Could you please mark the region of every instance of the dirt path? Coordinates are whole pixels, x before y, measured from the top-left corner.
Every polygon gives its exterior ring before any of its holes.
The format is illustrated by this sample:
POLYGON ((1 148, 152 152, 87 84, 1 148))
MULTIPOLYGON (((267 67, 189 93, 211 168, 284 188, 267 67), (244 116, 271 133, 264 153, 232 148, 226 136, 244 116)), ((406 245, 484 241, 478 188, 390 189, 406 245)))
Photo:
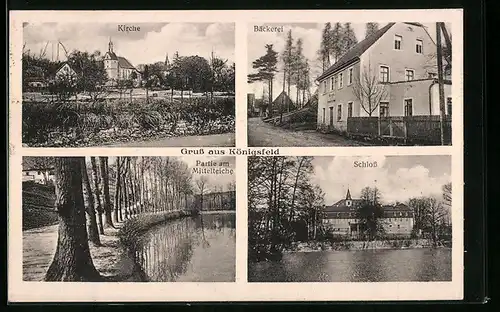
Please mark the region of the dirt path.
POLYGON ((142 141, 138 141, 106 145, 106 147, 201 147, 199 146, 208 147, 235 147, 235 133, 224 133, 226 134, 204 135, 198 136, 176 137, 170 137, 150 140, 142 141))
POLYGON ((314 131, 316 130, 298 131, 294 131, 274 126, 264 122, 259 118, 248 118, 248 146, 259 147, 277 146, 284 147, 309 147, 332 146, 362 146, 367 145, 360 142, 350 140, 334 134, 324 134, 314 131))
MULTIPOLYGON (((57 243, 58 232, 58 225, 54 225, 23 231, 23 281, 42 281, 54 255, 57 243)), ((102 247, 97 247, 90 245, 90 249, 94 265, 101 275, 106 277, 117 276, 124 270, 123 266, 125 265, 121 259, 122 250, 119 244, 119 239, 117 235, 121 224, 116 224, 117 229, 105 229, 105 235, 101 235, 102 247)))

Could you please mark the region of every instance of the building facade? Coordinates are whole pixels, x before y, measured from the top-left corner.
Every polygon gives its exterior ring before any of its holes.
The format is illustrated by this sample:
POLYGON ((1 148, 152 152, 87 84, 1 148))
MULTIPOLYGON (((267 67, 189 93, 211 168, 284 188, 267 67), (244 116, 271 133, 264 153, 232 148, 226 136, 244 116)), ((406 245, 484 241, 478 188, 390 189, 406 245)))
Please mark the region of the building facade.
POLYGON ((65 62, 57 69, 55 73, 55 77, 54 77, 56 81, 76 81, 77 77, 77 74, 75 70, 66 62, 65 62))
MULTIPOLYGON (((360 233, 361 225, 357 217, 357 211, 363 202, 362 199, 352 199, 348 189, 345 199, 340 200, 333 205, 325 207, 325 215, 323 221, 324 224, 331 229, 333 234, 339 236, 357 237, 360 233)), ((385 235, 404 236, 410 236, 414 225, 414 217, 413 210, 405 204, 400 203, 395 205, 382 205, 383 216, 380 221, 384 229, 385 235)))
MULTIPOLYGON (((440 115, 437 76, 437 63, 436 54, 437 48, 435 43, 424 26, 418 23, 408 23, 400 22, 388 24, 369 37, 358 43, 348 51, 334 64, 318 77, 319 86, 318 95, 318 126, 328 126, 341 131, 347 130, 347 117, 377 117, 431 115, 440 115)), ((447 115, 451 115, 451 67, 445 66, 445 82, 444 89, 447 115)), ((444 59, 442 64, 447 64, 444 59)))
POLYGON ((45 184, 50 182, 54 182, 55 177, 54 174, 53 168, 41 168, 37 169, 23 169, 22 174, 22 182, 31 181, 41 184, 45 184))
POLYGON ((113 43, 110 39, 108 46, 108 50, 104 57, 104 67, 106 71, 108 79, 108 85, 116 84, 117 81, 122 80, 132 80, 136 85, 141 79, 141 73, 124 57, 119 56, 114 52, 113 43))

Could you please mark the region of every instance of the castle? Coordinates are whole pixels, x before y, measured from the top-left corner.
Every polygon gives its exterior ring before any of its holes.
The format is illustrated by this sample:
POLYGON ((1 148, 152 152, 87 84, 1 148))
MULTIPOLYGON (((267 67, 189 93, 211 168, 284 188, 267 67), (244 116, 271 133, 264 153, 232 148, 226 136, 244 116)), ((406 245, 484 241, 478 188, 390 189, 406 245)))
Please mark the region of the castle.
POLYGON ((120 80, 132 80, 136 86, 141 79, 141 74, 125 57, 117 56, 113 49, 113 43, 110 39, 108 46, 108 50, 104 57, 104 67, 106 71, 108 78, 108 85, 114 85, 120 80))
MULTIPOLYGON (((364 201, 361 199, 353 199, 348 188, 345 199, 340 200, 333 205, 325 207, 325 216, 323 220, 324 224, 331 228, 334 235, 345 235, 355 237, 359 235, 361 226, 357 216, 357 210, 364 201)), ((381 220, 386 234, 398 236, 410 236, 414 225, 414 214, 412 209, 408 206, 402 203, 392 205, 382 205, 383 215, 381 220)))

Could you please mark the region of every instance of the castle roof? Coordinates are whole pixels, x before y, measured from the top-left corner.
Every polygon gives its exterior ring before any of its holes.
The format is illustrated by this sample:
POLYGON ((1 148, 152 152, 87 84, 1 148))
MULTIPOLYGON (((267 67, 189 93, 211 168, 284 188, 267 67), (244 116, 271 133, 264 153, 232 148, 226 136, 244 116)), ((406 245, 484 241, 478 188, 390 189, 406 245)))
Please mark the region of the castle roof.
POLYGON ((126 58, 118 56, 118 61, 119 67, 129 69, 135 69, 135 68, 126 58))

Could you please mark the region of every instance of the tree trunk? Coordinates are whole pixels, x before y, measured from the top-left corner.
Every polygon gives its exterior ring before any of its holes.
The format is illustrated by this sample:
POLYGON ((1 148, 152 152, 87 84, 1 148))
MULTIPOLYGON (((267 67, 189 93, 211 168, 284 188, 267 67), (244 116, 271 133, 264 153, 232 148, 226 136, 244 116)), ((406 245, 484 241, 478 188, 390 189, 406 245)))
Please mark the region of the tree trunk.
POLYGON ((97 213, 98 219, 97 219, 99 231, 100 234, 104 234, 104 230, 102 217, 103 213, 103 208, 101 202, 100 192, 99 181, 98 182, 99 176, 95 157, 91 157, 91 163, 93 175, 94 184, 95 192, 97 203, 97 213))
POLYGON ((45 276, 45 281, 99 281, 102 279, 99 273, 94 266, 91 256, 87 239, 85 211, 82 188, 82 163, 84 159, 77 157, 57 157, 55 160, 55 187, 56 199, 55 204, 59 217, 58 241, 55 254, 52 262, 49 267, 45 276))
POLYGON ((90 240, 94 245, 99 246, 101 245, 97 224, 95 206, 94 198, 93 197, 91 185, 89 180, 86 166, 85 162, 85 158, 83 158, 82 165, 82 175, 85 189, 87 197, 87 201, 88 205, 86 210, 89 221, 87 224, 87 232, 90 240))
POLYGON ((108 163, 108 157, 100 157, 100 171, 102 179, 103 184, 104 198, 104 210, 105 222, 105 226, 114 228, 112 220, 112 205, 109 190, 109 180, 108 167, 107 169, 108 163))
POLYGON ((116 173, 115 186, 114 203, 114 207, 115 205, 113 212, 114 220, 115 222, 119 222, 119 214, 118 214, 120 203, 120 190, 121 184, 120 186, 121 176, 121 168, 120 157, 116 157, 116 173))

